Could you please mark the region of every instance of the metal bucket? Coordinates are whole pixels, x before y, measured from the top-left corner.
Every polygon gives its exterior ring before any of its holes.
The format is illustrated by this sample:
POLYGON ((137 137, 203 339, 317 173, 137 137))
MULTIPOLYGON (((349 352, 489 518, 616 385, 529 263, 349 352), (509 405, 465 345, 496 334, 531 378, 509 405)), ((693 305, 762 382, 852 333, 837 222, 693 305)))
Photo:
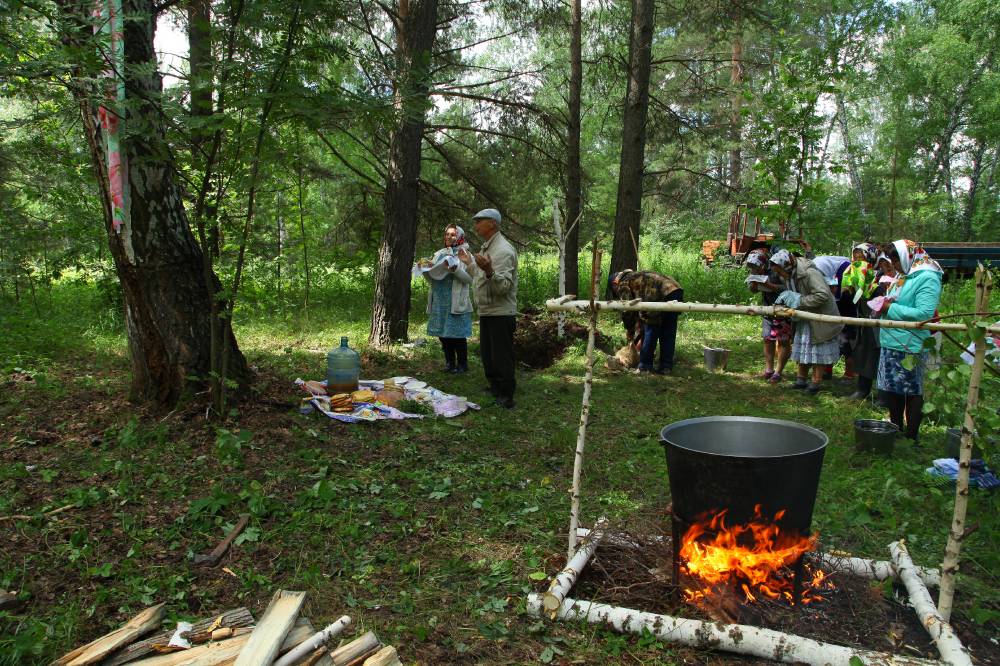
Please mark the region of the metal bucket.
POLYGON ((827 439, 824 433, 811 427, 789 421, 739 416, 716 416, 684 420, 664 427, 661 431, 661 442, 665 447, 674 516, 690 525, 708 513, 726 509, 729 524, 747 523, 755 517, 755 506, 759 504, 761 515, 772 517, 781 510, 786 511, 778 524, 783 528, 809 533, 827 439))
POLYGON ((730 350, 726 349, 703 346, 704 360, 706 369, 711 372, 717 370, 725 371, 730 350))
POLYGON ((858 451, 869 451, 880 454, 891 455, 894 449, 894 444, 899 432, 899 427, 890 422, 871 419, 856 419, 854 423, 855 444, 858 451))

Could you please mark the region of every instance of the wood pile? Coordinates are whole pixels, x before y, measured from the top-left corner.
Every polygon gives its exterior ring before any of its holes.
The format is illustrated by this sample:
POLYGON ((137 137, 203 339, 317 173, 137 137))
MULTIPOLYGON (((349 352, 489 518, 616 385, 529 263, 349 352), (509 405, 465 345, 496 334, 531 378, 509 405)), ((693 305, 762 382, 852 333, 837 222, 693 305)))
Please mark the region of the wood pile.
POLYGON ((260 621, 256 621, 247 608, 236 608, 190 623, 180 623, 176 630, 160 631, 165 615, 164 603, 147 608, 117 629, 56 659, 50 666, 118 666, 124 664, 135 666, 395 666, 401 664, 394 647, 383 645, 374 632, 369 631, 351 640, 339 640, 338 636, 351 626, 351 617, 344 616, 321 630, 317 630, 309 619, 300 615, 306 593, 281 590, 275 594, 260 621))

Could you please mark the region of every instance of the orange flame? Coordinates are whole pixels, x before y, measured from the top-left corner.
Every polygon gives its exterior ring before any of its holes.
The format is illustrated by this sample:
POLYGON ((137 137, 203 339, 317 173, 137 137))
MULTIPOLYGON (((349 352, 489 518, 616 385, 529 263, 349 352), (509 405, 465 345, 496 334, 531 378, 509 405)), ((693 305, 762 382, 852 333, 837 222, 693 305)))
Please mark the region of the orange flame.
MULTIPOLYGON (((706 522, 697 522, 689 528, 682 539, 680 555, 682 569, 688 576, 701 584, 699 589, 684 589, 685 599, 690 602, 701 600, 731 588, 741 590, 747 603, 752 603, 762 596, 774 599, 784 599, 790 603, 796 603, 793 592, 793 577, 789 569, 802 556, 815 548, 817 539, 815 535, 807 537, 791 532, 781 530, 778 524, 786 510, 776 512, 773 521, 762 518, 759 503, 755 508, 755 518, 745 525, 727 526, 725 519, 726 510, 716 513, 706 522)), ((801 600, 804 604, 820 599, 818 591, 832 586, 822 570, 811 571, 807 565, 803 571, 801 600)))

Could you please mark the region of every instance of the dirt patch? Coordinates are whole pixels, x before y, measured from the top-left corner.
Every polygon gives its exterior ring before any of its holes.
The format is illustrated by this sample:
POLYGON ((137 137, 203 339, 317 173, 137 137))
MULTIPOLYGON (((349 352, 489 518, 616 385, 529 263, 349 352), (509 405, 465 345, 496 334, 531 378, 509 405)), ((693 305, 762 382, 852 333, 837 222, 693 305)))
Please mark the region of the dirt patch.
MULTIPOLYGON (((556 316, 536 310, 526 310, 519 315, 514 338, 515 357, 525 366, 532 369, 545 369, 554 364, 565 352, 568 347, 578 341, 586 341, 588 337, 587 327, 575 321, 567 320, 564 327, 565 335, 561 340, 558 335, 558 320, 556 316)), ((595 347, 605 353, 614 355, 615 347, 612 338, 598 331, 595 341, 595 347)))
MULTIPOLYGON (((799 607, 765 599, 751 605, 738 604, 736 621, 834 644, 931 659, 939 658, 935 646, 921 625, 913 609, 906 605, 905 589, 841 572, 827 571, 836 588, 824 592, 824 599, 799 607)), ((616 534, 621 539, 615 543, 603 542, 571 593, 570 597, 656 613, 708 621, 719 620, 703 607, 681 601, 672 578, 672 550, 669 537, 616 534)), ((980 629, 956 613, 951 623, 977 664, 1000 664, 1000 648, 981 635, 996 628, 980 629)), ((763 659, 731 655, 731 662, 759 664, 774 663, 763 659)))

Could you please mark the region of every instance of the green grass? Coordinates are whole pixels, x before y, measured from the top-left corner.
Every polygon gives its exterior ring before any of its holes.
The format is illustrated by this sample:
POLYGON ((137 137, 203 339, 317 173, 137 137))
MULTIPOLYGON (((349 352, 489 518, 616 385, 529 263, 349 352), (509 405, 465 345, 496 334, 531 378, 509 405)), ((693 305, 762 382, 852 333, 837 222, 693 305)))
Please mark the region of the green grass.
MULTIPOLYGON (((128 369, 119 318, 91 285, 59 284, 33 304, 0 306, 4 390, 0 394, 0 516, 76 504, 59 519, 1 524, 0 588, 22 590, 29 600, 22 613, 0 613, 0 663, 41 663, 105 631, 147 604, 167 600, 171 619, 199 617, 226 606, 249 605, 258 616, 275 588, 308 590, 307 614, 319 625, 346 613, 400 649, 405 662, 528 663, 556 654, 585 663, 618 662, 626 650, 642 663, 673 663, 675 652, 657 641, 616 636, 602 629, 541 623, 523 615, 523 596, 539 584, 530 575, 555 572, 563 550, 585 357, 579 344, 548 370, 519 373, 518 408, 512 413, 489 407, 456 419, 343 426, 272 404, 246 404, 226 423, 208 423, 195 411, 164 415, 125 403, 128 369), (191 555, 210 549, 242 511, 252 514, 251 528, 225 562, 231 573, 190 567, 191 555)), ((617 376, 596 372, 584 480, 583 523, 605 514, 622 526, 655 522, 670 496, 658 430, 668 423, 695 416, 741 414, 789 419, 818 427, 830 436, 814 521, 824 546, 885 560, 889 541, 905 536, 917 562, 933 565, 941 561, 954 492, 923 477, 944 427, 927 424, 921 452, 902 444, 889 460, 854 453, 852 420, 883 414, 825 393, 813 398, 754 379, 761 366, 758 318, 687 316, 681 318, 677 373, 670 377, 617 376), (729 372, 709 375, 700 363, 702 343, 731 348, 729 372)), ((308 321, 296 304, 262 292, 240 311, 237 336, 250 361, 261 369, 258 386, 272 402, 297 401, 292 379, 323 376, 324 351, 345 334, 360 344, 367 334, 371 307, 367 289, 343 280, 315 294, 308 321)), ((961 616, 987 621, 1000 613, 1000 516, 995 495, 973 491, 968 520, 981 528, 964 542, 958 602, 961 616)), ((440 373, 437 344, 379 354, 362 345, 368 376, 417 375, 435 385, 485 403, 480 366, 457 378, 440 373)), ((749 302, 739 271, 703 271, 689 255, 648 255, 649 265, 680 277, 688 300, 749 302)), ((554 283, 551 257, 532 257, 522 263, 522 286, 528 302, 541 303, 554 283)), ((415 297, 411 336, 422 336, 423 301, 415 297)), ((620 325, 606 316, 603 331, 619 336, 620 325)))

